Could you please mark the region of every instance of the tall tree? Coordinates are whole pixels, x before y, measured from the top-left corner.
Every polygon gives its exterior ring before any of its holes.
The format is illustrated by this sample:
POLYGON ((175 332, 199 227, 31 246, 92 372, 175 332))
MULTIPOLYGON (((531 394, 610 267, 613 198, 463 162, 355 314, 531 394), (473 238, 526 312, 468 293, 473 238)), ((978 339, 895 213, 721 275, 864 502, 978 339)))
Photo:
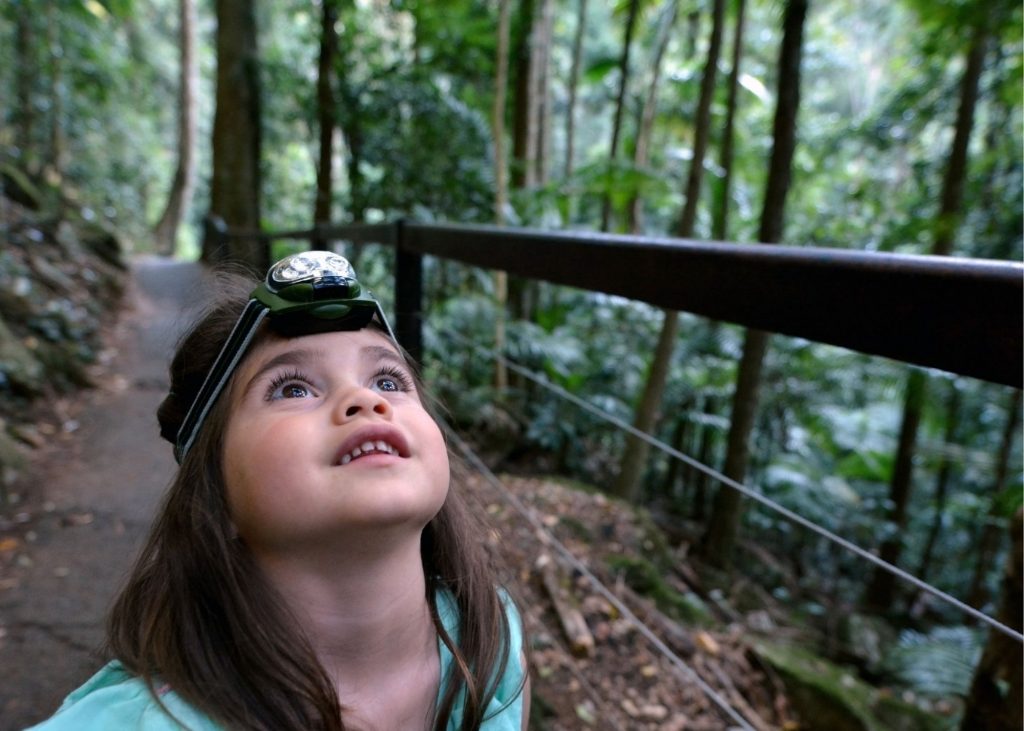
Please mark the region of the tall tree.
POLYGON ((533 51, 535 35, 535 0, 521 0, 518 18, 518 27, 513 55, 515 62, 515 79, 513 109, 513 160, 511 181, 514 188, 525 188, 534 185, 533 175, 535 168, 534 154, 536 150, 536 115, 532 105, 536 98, 532 91, 533 70, 535 57, 533 51))
MULTIPOLYGON (((944 174, 939 210, 935 221, 933 255, 944 256, 951 254, 954 233, 961 215, 964 185, 967 174, 968 147, 972 130, 988 35, 987 23, 979 16, 975 21, 960 90, 960 96, 953 140, 944 174)), ((913 467, 917 430, 928 387, 926 374, 921 370, 913 368, 908 377, 900 433, 890 486, 890 537, 882 543, 879 553, 880 559, 896 564, 901 556, 907 508, 913 485, 913 467)), ((883 611, 893 606, 897 577, 880 567, 876 567, 864 595, 864 606, 875 611, 883 611)))
MULTIPOLYGON (((961 731, 1018 731, 1024 724, 1024 646, 1016 639, 992 628, 965 702, 965 708, 960 727, 961 731)), ((997 619, 1018 632, 1022 631, 1024 581, 1024 508, 1017 511, 1011 523, 1009 534, 1011 545, 1002 582, 1001 601, 997 619)))
MULTIPOLYGON (((317 107, 319 134, 319 157, 316 172, 316 190, 313 215, 314 226, 332 221, 333 183, 334 134, 337 124, 336 103, 333 88, 334 73, 338 42, 337 26, 338 12, 336 0, 322 0, 320 46, 318 62, 317 93, 317 107)), ((319 238, 313 242, 315 248, 326 248, 327 242, 319 238)))
MULTIPOLYGON (((649 163, 649 147, 657 110, 657 97, 660 86, 664 56, 674 29, 678 8, 678 0, 667 0, 662 10, 653 58, 650 65, 651 76, 641 109, 637 131, 634 155, 634 166, 638 169, 644 169, 649 163)), ((634 194, 627 211, 629 222, 628 228, 633 234, 640 233, 643 225, 643 202, 640 194, 634 194)))
MULTIPOLYGON (((504 225, 508 203, 507 174, 505 147, 505 122, 506 94, 508 83, 509 0, 499 0, 499 16, 495 92, 492 112, 495 188, 494 215, 496 225, 504 225)), ((506 341, 506 307, 508 295, 508 276, 506 271, 496 271, 495 276, 495 296, 497 303, 495 325, 495 350, 500 353, 504 352, 506 341)), ((495 360, 495 386, 500 392, 508 386, 508 373, 503 361, 495 360)))
MULTIPOLYGON (((700 94, 696 115, 693 149, 685 194, 686 198, 676 231, 677 237, 692 238, 704 169, 704 159, 709 137, 711 104, 714 93, 723 32, 725 0, 715 0, 713 7, 713 22, 706 62, 702 76, 700 94)), ((678 327, 678 311, 665 310, 658 342, 634 421, 634 425, 639 431, 649 432, 655 425, 671 363, 678 327)), ((635 500, 638 495, 649 449, 648 443, 631 434, 627 439, 617 479, 613 487, 613 494, 635 500)))
MULTIPOLYGON (((934 516, 928 532, 916 576, 922 580, 926 580, 929 574, 945 514, 949 483, 954 467, 953 460, 948 453, 948 449, 944 449, 936 476, 935 489, 933 500, 934 516)), ((957 383, 954 379, 949 385, 949 394, 946 407, 944 445, 948 446, 955 443, 960 419, 962 397, 957 383)))
POLYGON ((198 69, 195 50, 195 8, 193 0, 178 0, 180 58, 178 105, 177 165, 165 208, 153 231, 157 251, 165 255, 173 254, 176 242, 178 229, 191 203, 194 186, 194 156, 196 129, 196 92, 198 85, 198 69))
POLYGON ((1016 437, 1020 418, 1021 404, 1021 390, 1014 389, 1010 396, 1006 420, 999 451, 996 457, 996 470, 989 493, 992 501, 992 505, 981 528, 975 552, 975 565, 967 600, 972 605, 981 609, 989 599, 987 580, 1003 535, 1001 524, 997 514, 996 503, 997 499, 1004 489, 1008 474, 1010 461, 1015 444, 1019 441, 1016 437))
POLYGON ((736 14, 731 67, 727 84, 727 96, 726 111, 721 140, 719 165, 723 172, 718 192, 717 203, 714 208, 712 227, 712 239, 725 242, 728 238, 728 219, 731 195, 734 153, 734 124, 738 99, 739 78, 742 58, 746 0, 736 0, 736 14))
MULTIPOLYGON (((260 226, 261 165, 261 111, 257 30, 254 4, 246 0, 216 0, 217 29, 216 34, 217 71, 216 84, 216 104, 213 133, 213 163, 210 214, 219 217, 231 228, 253 231, 260 226)), ((205 261, 228 259, 242 263, 258 271, 265 271, 269 265, 267 247, 254 237, 232 237, 225 251, 212 251, 212 242, 204 242, 203 257, 205 261)))
MULTIPOLYGON (((783 18, 783 33, 778 66, 778 95, 773 127, 773 145, 760 224, 759 241, 768 244, 780 242, 783 233, 786 197, 790 186, 792 161, 796 143, 797 115, 799 108, 803 35, 809 0, 787 0, 783 18)), ((745 478, 749 459, 749 440, 758 406, 763 361, 770 337, 763 331, 748 329, 745 335, 732 406, 723 473, 731 479, 742 482, 745 478)), ((742 495, 723 484, 716 493, 708 526, 701 543, 701 553, 710 563, 723 567, 731 566, 742 513, 742 495)))
MULTIPOLYGON (((622 50, 619 59, 619 75, 615 109, 613 120, 612 133, 608 157, 610 167, 616 162, 622 132, 622 124, 626 101, 626 95, 630 78, 630 56, 633 42, 634 32, 639 12, 639 0, 629 0, 622 50)), ((611 196, 606 192, 603 198, 600 231, 609 231, 611 209, 611 196)))
POLYGON ((583 42, 586 26, 587 0, 577 0, 576 26, 574 35, 571 66, 568 82, 568 99, 566 112, 565 133, 566 156, 563 174, 565 178, 569 178, 574 168, 576 116, 576 107, 583 42))
POLYGON ((36 48, 37 42, 36 17, 25 0, 14 5, 15 21, 14 58, 16 75, 15 84, 15 125, 14 144, 27 171, 31 174, 37 174, 39 152, 36 145, 34 132, 38 122, 34 97, 38 81, 39 67, 36 48))

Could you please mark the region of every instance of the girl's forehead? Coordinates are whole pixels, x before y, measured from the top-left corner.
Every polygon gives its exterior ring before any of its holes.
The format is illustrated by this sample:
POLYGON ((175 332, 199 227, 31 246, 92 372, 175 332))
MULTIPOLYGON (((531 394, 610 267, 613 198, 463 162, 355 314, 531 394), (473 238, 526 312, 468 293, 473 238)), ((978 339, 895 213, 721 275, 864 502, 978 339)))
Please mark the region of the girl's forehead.
POLYGON ((242 369, 259 368, 261 363, 290 351, 299 351, 337 356, 346 355, 384 354, 404 360, 392 340, 384 334, 374 329, 364 328, 359 330, 349 331, 333 331, 296 337, 287 337, 269 332, 255 344, 243 362, 242 369))

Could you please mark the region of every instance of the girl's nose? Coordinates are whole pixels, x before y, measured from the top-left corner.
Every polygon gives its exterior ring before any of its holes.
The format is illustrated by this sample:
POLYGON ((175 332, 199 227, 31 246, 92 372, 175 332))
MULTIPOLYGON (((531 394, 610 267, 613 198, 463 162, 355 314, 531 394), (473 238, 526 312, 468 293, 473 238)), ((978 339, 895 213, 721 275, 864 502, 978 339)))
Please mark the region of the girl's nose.
POLYGON ((381 417, 390 418, 392 410, 391 404, 378 392, 369 388, 357 388, 350 391, 340 398, 335 409, 335 417, 340 424, 359 416, 365 416, 375 415, 381 417))

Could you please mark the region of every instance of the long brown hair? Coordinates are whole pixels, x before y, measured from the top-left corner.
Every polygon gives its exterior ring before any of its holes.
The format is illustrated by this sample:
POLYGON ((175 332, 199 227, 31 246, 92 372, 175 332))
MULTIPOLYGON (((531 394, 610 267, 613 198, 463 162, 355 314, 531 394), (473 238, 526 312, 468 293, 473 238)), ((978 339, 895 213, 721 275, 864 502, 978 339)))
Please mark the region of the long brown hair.
MULTIPOLYGON (((178 470, 139 557, 109 616, 108 649, 130 671, 143 679, 159 704, 156 686, 166 684, 189 703, 228 728, 298 731, 344 729, 341 706, 330 678, 282 598, 268 582, 243 540, 235 535, 224 490, 221 455, 228 414, 227 398, 214 405, 200 434, 178 470)), ((463 731, 479 728, 505 666, 522 648, 510 648, 510 631, 493 572, 481 550, 476 521, 465 506, 455 479, 442 508, 422 532, 421 550, 429 607, 439 635, 454 657, 435 711, 435 729, 446 729, 456 700, 464 693, 463 731), (459 612, 457 642, 443 629, 435 596, 443 589, 450 593, 459 612)), ((190 403, 245 304, 255 282, 232 275, 220 275, 216 281, 217 298, 182 340, 170 366, 171 387, 157 413, 162 435, 173 441, 190 403)))

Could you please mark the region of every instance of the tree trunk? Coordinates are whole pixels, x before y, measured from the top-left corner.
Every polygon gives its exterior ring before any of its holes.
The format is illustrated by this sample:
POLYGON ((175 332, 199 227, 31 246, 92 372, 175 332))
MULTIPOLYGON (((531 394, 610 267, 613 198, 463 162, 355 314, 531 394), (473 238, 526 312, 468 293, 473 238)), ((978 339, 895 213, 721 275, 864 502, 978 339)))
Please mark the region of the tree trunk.
POLYGON ((513 128, 513 144, 512 187, 518 189, 533 186, 532 176, 535 165, 530 156, 535 148, 535 132, 532 128, 535 118, 531 105, 533 98, 531 87, 533 60, 532 48, 534 37, 534 0, 521 0, 519 15, 519 29, 514 52, 516 74, 514 91, 513 128))
MULTIPOLYGON (((693 493, 691 514, 694 520, 702 521, 705 516, 707 497, 707 489, 710 478, 706 472, 694 470, 692 475, 693 483, 693 493)), ((716 435, 714 429, 705 422, 701 427, 698 443, 698 451, 696 459, 702 464, 710 465, 714 459, 716 435)), ((708 396, 705 402, 704 417, 717 415, 718 399, 713 396, 708 396)))
MULTIPOLYGON (((322 0, 321 30, 317 85, 317 109, 319 125, 319 157, 316 173, 316 190, 313 215, 314 226, 329 223, 332 219, 334 135, 337 124, 336 106, 332 83, 338 44, 337 30, 338 10, 334 0, 322 0)), ((330 244, 318 235, 312 243, 315 249, 326 249, 330 244)))
MULTIPOLYGON (((949 480, 953 470, 953 462, 944 451, 936 478, 935 492, 933 501, 935 513, 930 527, 916 575, 923 581, 927 580, 935 549, 941 530, 946 504, 949 480)), ((944 441, 945 445, 951 445, 956 441, 960 415, 961 393, 955 382, 951 382, 946 414, 944 441)))
MULTIPOLYGON (((692 237, 703 172, 703 161, 707 145, 711 103, 713 96, 724 21, 724 0, 715 0, 713 15, 714 19, 707 58, 702 78, 698 105, 693 153, 687 186, 687 197, 677 228, 677 237, 686 238, 692 237)), ((640 406, 633 424, 638 430, 650 433, 655 425, 668 374, 678 328, 678 312, 665 311, 657 351, 645 384, 640 406)), ((638 496, 644 467, 649 453, 649 444, 633 435, 628 435, 618 478, 614 487, 614 494, 633 500, 638 496)))
MULTIPOLYGON (((773 127, 773 145, 758 238, 763 243, 776 243, 782 238, 786 198, 791 178, 791 167, 796 141, 796 120, 799 107, 803 28, 809 4, 808 0, 787 0, 783 21, 783 35, 778 66, 778 98, 773 127)), ((756 330, 746 330, 733 401, 724 470, 726 476, 739 482, 744 481, 748 466, 749 440, 758 406, 762 364, 769 338, 767 333, 756 330)), ((742 495, 722 484, 717 490, 708 527, 702 539, 701 554, 711 563, 721 567, 730 567, 742 516, 742 495)))
MULTIPOLYGON (((907 507, 911 493, 916 436, 927 389, 927 380, 923 371, 915 369, 910 372, 907 385, 897 451, 890 483, 890 498, 891 507, 887 518, 889 525, 889 537, 883 541, 878 557, 890 563, 898 562, 902 550, 907 507)), ((876 569, 865 594, 865 605, 870 611, 880 612, 892 607, 896 578, 890 571, 876 569)))
MULTIPOLYGON (((627 19, 624 35, 623 49, 619 62, 619 84, 613 122, 612 136, 608 158, 610 166, 617 159, 626 94, 629 80, 629 60, 637 17, 639 9, 639 0, 629 0, 627 19)), ((606 191, 602 202, 601 231, 608 231, 610 223, 611 205, 610 195, 606 191)))
POLYGON ((39 65, 37 61, 35 16, 24 3, 19 5, 16 12, 15 25, 14 53, 16 68, 15 91, 15 130, 14 145, 20 156, 25 172, 32 176, 38 174, 38 165, 39 153, 34 132, 38 123, 34 100, 36 86, 38 82, 39 65))
MULTIPOLYGON (((257 34, 254 4, 245 0, 216 0, 217 27, 216 34, 217 67, 216 100, 213 135, 213 167, 211 183, 211 214, 220 217, 230 228, 254 231, 260 227, 261 158, 261 117, 257 34)), ((213 251, 204 243, 203 260, 208 261, 231 260, 242 264, 259 273, 265 272, 269 265, 267 247, 254 237, 230 238, 226 251, 213 251)))
POLYGON ((953 237, 962 214, 962 204, 964 184, 967 176, 967 160, 969 143, 974 121, 975 110, 987 43, 987 29, 984 22, 979 22, 975 29, 971 45, 966 58, 966 66, 961 84, 961 92, 953 140, 944 176, 940 209, 936 222, 933 255, 948 255, 952 252, 953 237))
POLYGON ((194 186, 194 154, 196 131, 196 93, 198 85, 198 70, 195 51, 195 35, 196 15, 193 0, 179 0, 179 26, 180 58, 178 122, 178 161, 165 209, 153 230, 156 252, 165 255, 172 255, 175 249, 178 229, 191 203, 194 186))
MULTIPOLYGON (((988 586, 986 581, 1003 535, 993 506, 989 511, 981 531, 976 552, 975 566, 967 600, 969 604, 980 609, 986 604, 989 598, 988 586)), ((1019 421, 1021 405, 1021 391, 1015 389, 1012 393, 1006 422, 996 464, 996 472, 989 492, 993 503, 1003 489, 1006 481, 1010 460, 1015 443, 1014 439, 1019 421)))
MULTIPOLYGON (((496 185, 494 209, 495 223, 500 226, 505 224, 505 212, 508 205, 507 174, 505 158, 504 123, 505 114, 508 66, 509 20, 509 0, 499 0, 499 22, 495 88, 495 97, 492 112, 492 119, 496 185)), ((495 329, 495 350, 502 354, 505 349, 505 324, 507 297, 507 272, 498 270, 495 275, 496 318, 495 329)), ((508 383, 507 370, 503 362, 495 361, 495 386, 500 391, 506 390, 508 383)))
MULTIPOLYGON (((1015 639, 995 629, 990 629, 988 640, 966 699, 961 731, 1019 731, 1024 725, 1024 647, 1015 639)), ((1022 626, 1024 583, 1024 509, 1018 509, 1010 529, 1011 548, 1007 557, 1007 564, 1002 583, 1002 597, 997 619, 1020 633, 1022 626)))
POLYGON ((734 153, 734 123, 738 100, 739 76, 742 57, 745 16, 745 0, 737 0, 732 63, 728 83, 726 114, 722 134, 720 153, 720 166, 723 171, 723 176, 719 188, 718 201, 713 214, 712 239, 725 242, 728 238, 728 220, 731 197, 731 188, 734 153))
MULTIPOLYGON (((973 124, 980 77, 983 66, 986 41, 985 25, 980 22, 974 31, 961 86, 961 92, 952 146, 945 171, 939 209, 936 220, 933 255, 948 255, 952 248, 952 238, 962 205, 963 187, 967 169, 967 151, 973 124)), ((899 537, 905 526, 905 505, 909 501, 911 488, 910 476, 915 449, 915 434, 904 436, 902 429, 896 457, 890 497, 893 507, 889 517, 894 529, 893 537, 883 543, 879 556, 884 560, 894 564, 899 560, 902 547, 899 537)), ((880 611, 893 606, 895 586, 895 576, 877 565, 863 597, 867 608, 880 611)), ((919 422, 923 396, 927 385, 925 372, 913 370, 909 376, 903 420, 905 425, 919 422)))
MULTIPOLYGON (((639 169, 646 167, 649 161, 649 146, 657 109, 657 94, 660 84, 663 58, 673 31, 678 8, 678 0, 667 0, 663 14, 664 20, 659 29, 659 33, 652 65, 652 75, 643 104, 637 131, 633 165, 639 169)), ((643 205, 640 195, 634 195, 627 209, 629 218, 628 228, 633 234, 640 233, 643 225, 643 205)))
MULTIPOLYGON (((663 323, 643 394, 635 416, 634 427, 648 433, 657 420, 665 383, 671 363, 671 357, 678 329, 678 311, 665 311, 663 323)), ((641 479, 649 450, 649 444, 630 434, 627 438, 626 445, 618 476, 611 490, 612 494, 634 502, 639 498, 641 479)))
POLYGON ((58 180, 63 178, 66 162, 66 142, 64 124, 64 55, 61 36, 61 14, 57 8, 55 2, 51 0, 47 5, 47 40, 50 74, 49 144, 49 151, 47 166, 58 180))
POLYGON ((532 65, 533 75, 532 93, 534 98, 531 107, 535 116, 535 148, 532 158, 534 162, 533 178, 536 185, 546 185, 549 175, 551 106, 550 101, 550 63, 553 21, 553 0, 541 0, 541 13, 536 28, 536 40, 532 50, 534 58, 532 65))
POLYGON ((568 83, 568 100, 566 114, 566 155, 563 175, 567 179, 571 176, 574 167, 575 123, 576 106, 583 41, 586 27, 587 0, 578 0, 575 32, 573 44, 571 68, 568 83))

